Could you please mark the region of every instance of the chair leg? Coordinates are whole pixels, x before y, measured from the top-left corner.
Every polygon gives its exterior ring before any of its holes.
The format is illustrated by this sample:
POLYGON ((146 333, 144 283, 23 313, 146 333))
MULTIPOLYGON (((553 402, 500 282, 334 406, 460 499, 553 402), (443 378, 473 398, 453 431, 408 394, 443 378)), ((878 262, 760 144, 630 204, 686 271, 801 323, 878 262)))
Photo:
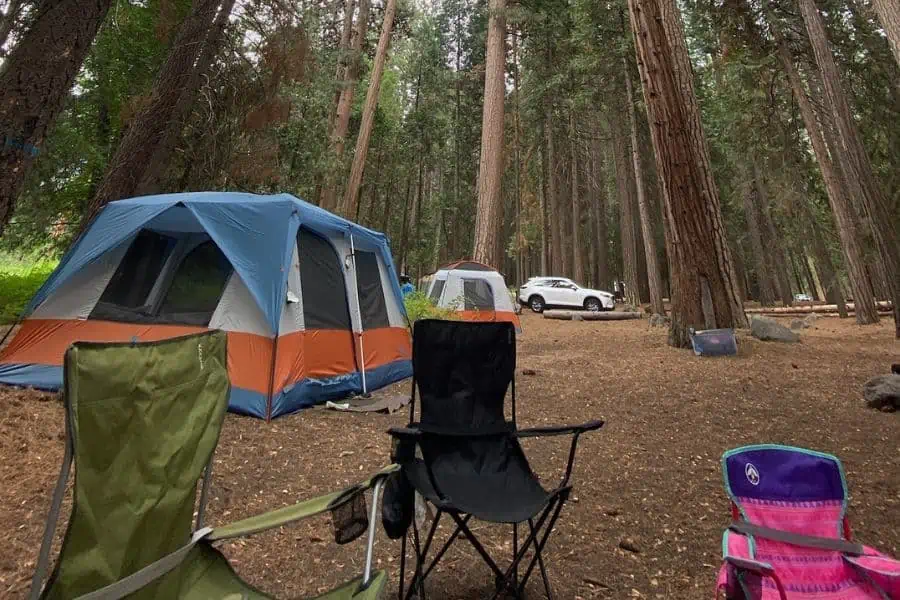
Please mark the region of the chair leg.
MULTIPOLYGON (((537 552, 537 558, 541 574, 547 595, 548 599, 552 600, 554 597, 541 552, 537 552)), ((528 521, 531 531, 535 532, 533 519, 529 519, 528 521)))
POLYGON ((450 513, 466 537, 483 559, 492 571, 503 580, 508 580, 509 573, 503 573, 495 562, 486 551, 483 546, 469 529, 466 523, 458 514, 450 513))
POLYGON ((529 538, 536 540, 535 556, 531 561, 524 575, 519 587, 520 593, 524 591, 525 585, 536 563, 540 562, 540 564, 548 597, 552 600, 552 592, 549 586, 549 579, 547 578, 542 559, 542 552, 557 520, 564 504, 567 498, 563 497, 557 501, 555 508, 552 505, 548 506, 543 515, 536 528, 532 528, 533 535, 529 538), (551 509, 553 509, 553 514, 546 526, 540 541, 537 543, 537 532, 541 529, 546 516, 551 509))
MULTIPOLYGON (((420 598, 424 600, 424 581, 437 559, 432 564, 428 569, 423 571, 423 565, 441 517, 443 513, 439 510, 430 529, 423 548, 420 543, 417 524, 413 521, 413 532, 416 557, 416 564, 409 590, 406 596, 406 600, 410 600, 416 587, 419 586, 420 598)), ((438 558, 445 552, 447 548, 443 548, 438 558)))
POLYGON ((401 555, 400 572, 398 596, 398 600, 403 600, 404 596, 403 593, 405 585, 405 573, 406 551, 408 532, 404 532, 401 543, 401 555))
MULTIPOLYGON (((518 553, 518 523, 513 523, 513 561, 515 558, 518 553)), ((512 574, 512 583, 515 588, 519 587, 518 586, 518 567, 517 565, 512 574)))

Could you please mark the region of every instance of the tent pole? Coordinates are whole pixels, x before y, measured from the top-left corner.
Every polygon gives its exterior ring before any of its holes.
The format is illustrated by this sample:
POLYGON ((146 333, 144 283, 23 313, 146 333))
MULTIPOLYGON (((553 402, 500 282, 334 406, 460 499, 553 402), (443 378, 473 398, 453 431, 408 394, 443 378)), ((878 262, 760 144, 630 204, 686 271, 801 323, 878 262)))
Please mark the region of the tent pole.
POLYGON ((350 231, 350 241, 352 262, 353 266, 354 288, 356 299, 357 314, 360 332, 359 337, 360 368, 363 393, 364 395, 368 393, 367 386, 365 368, 365 358, 363 340, 363 327, 358 286, 358 282, 355 247, 352 229, 350 231))

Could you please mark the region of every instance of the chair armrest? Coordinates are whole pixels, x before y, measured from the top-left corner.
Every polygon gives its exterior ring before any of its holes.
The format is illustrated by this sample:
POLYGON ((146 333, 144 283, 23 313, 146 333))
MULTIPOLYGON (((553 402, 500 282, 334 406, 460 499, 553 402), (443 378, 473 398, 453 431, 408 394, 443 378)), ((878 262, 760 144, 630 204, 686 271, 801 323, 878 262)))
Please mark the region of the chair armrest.
POLYGON ((421 437, 422 433, 418 428, 412 427, 393 427, 388 430, 388 434, 396 438, 417 438, 421 437))
POLYGON ((787 600, 786 592, 774 568, 771 564, 748 559, 726 556, 724 559, 726 563, 739 570, 750 572, 760 576, 770 578, 774 583, 782 600, 787 600))
POLYGON ((555 436, 567 434, 578 434, 599 429, 604 425, 604 421, 600 420, 594 420, 578 425, 554 426, 546 426, 523 429, 516 432, 517 437, 523 438, 534 437, 555 436))
POLYGON ((119 600, 138 591, 182 564, 196 544, 209 537, 212 528, 206 527, 195 532, 187 544, 133 573, 113 583, 92 592, 80 596, 75 600, 119 600))
POLYGON ((390 465, 372 476, 367 480, 342 490, 300 502, 296 504, 244 519, 222 527, 215 528, 207 537, 209 541, 214 541, 247 536, 291 523, 300 520, 318 515, 343 505, 357 495, 364 492, 400 468, 398 465, 390 465))

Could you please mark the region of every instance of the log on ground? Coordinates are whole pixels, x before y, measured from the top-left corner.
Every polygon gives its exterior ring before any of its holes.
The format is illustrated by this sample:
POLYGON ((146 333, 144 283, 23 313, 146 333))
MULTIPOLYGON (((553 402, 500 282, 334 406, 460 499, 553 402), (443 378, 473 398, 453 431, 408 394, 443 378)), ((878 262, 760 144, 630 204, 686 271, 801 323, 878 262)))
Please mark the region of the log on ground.
POLYGON ((639 319, 643 316, 641 312, 600 312, 584 311, 562 310, 547 310, 543 312, 543 317, 547 319, 567 320, 604 321, 639 319))
MULTIPOLYGON (((803 305, 783 307, 769 307, 749 308, 745 309, 745 313, 750 314, 794 315, 813 313, 827 314, 839 312, 836 304, 827 304, 825 305, 803 305)), ((890 302, 881 301, 876 303, 876 307, 879 312, 889 312, 893 309, 890 302)), ((855 307, 852 302, 846 305, 848 311, 854 312, 855 307)))

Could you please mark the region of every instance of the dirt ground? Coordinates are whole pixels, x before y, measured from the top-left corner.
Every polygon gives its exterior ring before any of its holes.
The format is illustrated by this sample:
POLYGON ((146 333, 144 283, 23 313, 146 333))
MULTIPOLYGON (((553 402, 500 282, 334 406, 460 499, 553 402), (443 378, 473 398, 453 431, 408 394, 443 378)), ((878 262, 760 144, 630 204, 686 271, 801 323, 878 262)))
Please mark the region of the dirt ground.
MULTIPOLYGON (((741 334, 737 358, 707 359, 666 347, 664 330, 649 328, 646 321, 590 323, 545 320, 526 313, 519 345, 517 385, 520 427, 603 418, 608 423, 601 431, 583 436, 573 475, 575 490, 547 547, 549 575, 559 598, 710 598, 720 558, 721 531, 730 519, 718 461, 723 451, 744 444, 765 442, 798 445, 836 454, 844 461, 851 493, 850 515, 857 540, 900 556, 900 414, 887 414, 864 408, 860 387, 870 376, 887 373, 892 362, 900 362, 900 344, 892 339, 892 322, 863 328, 834 318, 821 319, 816 329, 804 330, 801 345, 763 343, 741 334), (619 548, 627 537, 638 553, 619 548)), ((229 414, 216 455, 209 513, 211 524, 222 524, 346 485, 387 463, 389 452, 388 426, 406 424, 405 411, 389 415, 359 415, 312 409, 268 423, 229 414)), ((63 409, 55 396, 0 387, 0 531, 6 535, 0 550, 0 597, 21 598, 26 594, 63 448, 63 409)), ((327 516, 224 545, 235 569, 262 589, 280 597, 309 597, 361 572, 365 543, 335 546, 327 516)), ((494 581, 473 550, 463 542, 456 545, 429 580, 430 598, 466 600, 489 596, 494 581)), ((525 447, 537 472, 550 484, 560 475, 568 449, 566 440, 534 440, 525 447)), ((400 545, 380 534, 376 549, 379 568, 387 568, 395 591, 400 545)), ((509 554, 509 531, 480 524, 475 527, 495 553, 509 554)), ((540 578, 532 578, 529 597, 541 597, 540 578)))

